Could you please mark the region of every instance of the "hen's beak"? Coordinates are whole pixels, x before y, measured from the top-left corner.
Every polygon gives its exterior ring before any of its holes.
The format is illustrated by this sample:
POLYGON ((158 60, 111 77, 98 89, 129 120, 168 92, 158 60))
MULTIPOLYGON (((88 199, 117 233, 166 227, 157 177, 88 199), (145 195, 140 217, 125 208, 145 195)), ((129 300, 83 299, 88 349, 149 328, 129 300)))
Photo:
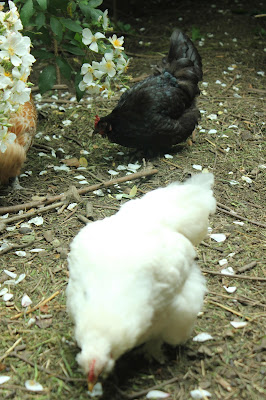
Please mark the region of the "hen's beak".
POLYGON ((92 392, 95 385, 96 384, 92 382, 88 382, 88 389, 91 393, 92 392))

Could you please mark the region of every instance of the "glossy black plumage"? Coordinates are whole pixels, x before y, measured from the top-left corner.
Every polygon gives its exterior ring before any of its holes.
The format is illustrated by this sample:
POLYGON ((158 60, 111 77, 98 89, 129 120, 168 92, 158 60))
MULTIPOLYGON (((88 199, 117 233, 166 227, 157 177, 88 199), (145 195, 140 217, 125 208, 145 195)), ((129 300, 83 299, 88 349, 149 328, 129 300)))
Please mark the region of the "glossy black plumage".
POLYGON ((199 119, 200 115, 195 103, 195 97, 199 94, 198 83, 202 78, 202 69, 201 58, 197 50, 188 37, 179 30, 175 30, 171 36, 169 53, 162 63, 162 70, 155 75, 151 76, 136 84, 122 95, 117 105, 109 115, 102 117, 96 125, 95 132, 107 136, 110 141, 128 147, 158 151, 166 149, 178 143, 185 141, 192 133, 199 119))

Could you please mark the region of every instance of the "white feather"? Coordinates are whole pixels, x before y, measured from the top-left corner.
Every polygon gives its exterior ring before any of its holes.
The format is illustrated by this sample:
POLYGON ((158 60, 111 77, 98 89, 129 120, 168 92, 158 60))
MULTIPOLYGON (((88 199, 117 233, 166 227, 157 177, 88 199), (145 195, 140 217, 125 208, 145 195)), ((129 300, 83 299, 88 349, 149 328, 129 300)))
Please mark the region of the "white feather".
POLYGON ((193 245, 198 244, 207 233, 209 214, 215 212, 215 201, 211 188, 213 181, 213 174, 200 174, 194 176, 183 184, 177 183, 150 192, 139 199, 129 201, 122 206, 118 213, 108 218, 89 224, 83 228, 73 240, 68 260, 70 275, 67 290, 67 306, 75 325, 75 336, 81 351, 76 360, 87 374, 89 370, 91 361, 95 359, 95 373, 109 373, 120 356, 137 345, 148 342, 150 349, 156 349, 164 342, 174 345, 184 342, 190 335, 198 313, 202 306, 204 294, 206 290, 205 281, 195 261, 195 252, 193 245))

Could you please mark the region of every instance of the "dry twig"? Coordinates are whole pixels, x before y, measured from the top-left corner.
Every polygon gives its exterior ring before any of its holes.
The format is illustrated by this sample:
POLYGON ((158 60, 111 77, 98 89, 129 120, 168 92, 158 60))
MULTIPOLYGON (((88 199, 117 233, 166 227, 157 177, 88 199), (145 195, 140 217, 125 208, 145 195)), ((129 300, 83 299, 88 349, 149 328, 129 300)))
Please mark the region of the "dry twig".
POLYGON ((47 374, 55 377, 63 381, 68 382, 74 381, 83 382, 85 381, 85 379, 79 378, 73 378, 56 374, 49 370, 37 364, 18 354, 16 353, 18 352, 11 352, 13 353, 9 354, 10 356, 15 357, 28 364, 35 368, 35 366, 38 370, 43 372, 47 374))
POLYGON ((40 302, 40 303, 24 312, 24 311, 19 313, 14 316, 11 317, 11 320, 18 319, 20 316, 29 314, 30 313, 45 305, 46 304, 58 295, 62 291, 58 290, 46 299, 40 302))
POLYGON ((202 272, 205 273, 213 275, 216 275, 225 278, 225 277, 235 279, 235 278, 238 279, 248 280, 259 281, 265 282, 266 280, 266 278, 253 276, 244 276, 233 274, 228 275, 222 274, 219 272, 202 269, 202 272))
POLYGON ((0 362, 2 362, 13 350, 22 340, 22 337, 20 337, 9 349, 5 352, 3 356, 0 357, 0 362))
POLYGON ((212 304, 221 308, 227 311, 231 312, 231 313, 250 321, 252 319, 249 317, 245 316, 239 312, 232 309, 224 305, 213 301, 208 299, 208 303, 212 304))
POLYGON ((232 210, 228 211, 228 207, 224 206, 220 203, 217 203, 217 210, 218 210, 237 219, 239 219, 250 223, 261 227, 266 228, 266 224, 264 224, 260 222, 252 220, 250 220, 247 218, 240 215, 236 213, 232 210), (224 208, 221 208, 222 207, 224 208))
POLYGON ((0 250, 0 255, 2 255, 14 249, 21 248, 19 249, 24 248, 30 246, 33 242, 34 244, 34 240, 31 241, 26 243, 20 244, 10 244, 5 248, 2 250, 0 250))
MULTIPOLYGON (((147 177, 158 173, 158 169, 146 169, 148 170, 143 170, 139 172, 128 175, 96 184, 82 188, 78 190, 78 194, 85 194, 96 190, 104 187, 108 187, 114 185, 144 177, 147 177)), ((48 196, 41 200, 15 205, 16 206, 2 207, 0 209, 0 215, 13 212, 17 212, 20 210, 24 210, 39 206, 43 204, 49 204, 60 201, 64 198, 65 194, 66 193, 62 193, 62 194, 55 196, 50 197, 48 196)))
POLYGON ((40 207, 32 211, 22 214, 11 217, 4 220, 5 223, 9 223, 19 221, 23 219, 29 218, 39 214, 44 213, 52 209, 59 207, 60 207, 65 204, 63 203, 65 202, 61 201, 60 202, 46 206, 40 207))

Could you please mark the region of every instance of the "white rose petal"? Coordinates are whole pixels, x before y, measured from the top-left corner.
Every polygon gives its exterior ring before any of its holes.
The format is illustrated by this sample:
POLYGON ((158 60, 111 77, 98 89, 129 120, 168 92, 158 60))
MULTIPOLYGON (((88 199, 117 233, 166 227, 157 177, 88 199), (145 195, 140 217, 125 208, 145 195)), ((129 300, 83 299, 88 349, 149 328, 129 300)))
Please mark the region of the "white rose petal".
POLYGON ((225 241, 226 239, 226 235, 224 234, 210 234, 210 237, 214 240, 219 243, 225 241))
POLYGON ((237 288, 233 286, 234 287, 228 287, 224 285, 223 287, 226 291, 226 292, 230 293, 230 294, 235 292, 237 289, 237 288))
POLYGON ((173 157, 173 156, 169 154, 166 154, 163 156, 167 159, 172 159, 173 157))
POLYGON ((93 193, 100 197, 103 197, 104 195, 104 191, 103 193, 102 189, 98 189, 98 190, 93 191, 93 193))
POLYGON ((8 218, 9 214, 10 213, 7 213, 5 214, 1 216, 0 215, 0 219, 4 219, 8 218))
POLYGON ((242 226, 244 225, 244 222, 240 221, 233 221, 234 224, 242 226))
POLYGON ((26 257, 27 253, 24 251, 16 251, 13 253, 20 257, 26 257))
POLYGON ((216 134, 217 132, 217 130, 215 129, 210 129, 208 132, 208 134, 216 134))
POLYGON ((222 266, 226 265, 228 262, 228 260, 226 259, 223 259, 219 260, 219 265, 222 266))
POLYGON ((39 383, 34 380, 27 380, 25 383, 25 387, 30 391, 37 391, 35 392, 43 391, 43 386, 39 383))
POLYGON ((16 230, 16 226, 8 226, 10 227, 6 227, 6 231, 10 231, 8 232, 16 230))
POLYGON ((108 172, 109 174, 114 176, 119 174, 119 172, 112 170, 108 170, 108 172))
POLYGON ((63 120, 62 123, 64 126, 68 126, 72 124, 72 121, 67 119, 68 120, 63 120))
POLYGON ((193 399, 198 400, 203 399, 207 397, 211 397, 212 396, 211 393, 206 390, 199 388, 201 389, 196 389, 191 391, 190 394, 193 399))
POLYGON ((211 120, 215 120, 219 117, 215 114, 211 114, 206 117, 211 120))
POLYGON ((247 324, 247 322, 241 321, 231 321, 230 323, 235 329, 239 329, 245 327, 247 324))
POLYGON ((11 377, 2 375, 1 377, 0 375, 0 385, 8 381, 10 378, 11 377))
POLYGON ((204 342, 210 340, 211 340, 214 338, 208 333, 203 332, 197 335, 193 338, 193 341, 198 342, 204 342))
POLYGON ((8 294, 8 288, 4 288, 0 290, 0 296, 2 296, 6 294, 7 292, 8 294))
POLYGON ((201 165, 193 164, 192 167, 197 170, 202 171, 202 166, 201 165))
POLYGON ((77 205, 77 203, 72 203, 68 205, 67 209, 69 210, 73 210, 77 205))
POLYGON ((31 326, 35 324, 36 320, 34 317, 32 317, 28 320, 27 325, 27 326, 31 326))
POLYGON ((146 396, 147 399, 160 399, 167 398, 171 395, 169 393, 163 392, 159 390, 152 390, 148 392, 146 396))
POLYGON ((31 249, 30 252, 35 253, 41 252, 46 250, 45 249, 37 248, 33 248, 35 249, 31 249))
POLYGON ((235 180, 231 180, 230 182, 229 180, 229 184, 233 186, 236 185, 240 184, 239 183, 239 182, 235 180))
POLYGON ((42 216, 38 216, 34 218, 33 218, 27 222, 30 224, 33 224, 37 226, 43 225, 43 223, 44 221, 42 216))
POLYGON ((122 165, 118 165, 116 169, 120 171, 126 170, 127 169, 126 166, 122 165))
POLYGON ((53 167, 55 171, 64 171, 69 172, 70 170, 70 168, 68 166, 64 165, 60 166, 55 166, 53 167))
POLYGON ((78 184, 84 185, 88 184, 88 181, 86 180, 82 180, 78 182, 80 183, 78 184))
POLYGON ((252 183, 252 179, 246 176, 242 176, 241 179, 247 183, 251 184, 252 183))
POLYGON ((32 304, 32 300, 30 298, 27 294, 24 294, 21 301, 22 307, 27 307, 32 304))
POLYGON ((23 273, 21 274, 20 274, 18 278, 15 282, 15 284, 17 284, 21 282, 23 280, 25 280, 23 279, 27 276, 25 275, 27 274, 23 273))
POLYGON ((4 297, 2 297, 5 302, 6 302, 12 299, 14 295, 10 293, 7 293, 2 296, 4 297))
POLYGON ((5 269, 4 270, 5 274, 14 279, 15 278, 17 277, 17 274, 12 272, 5 269))
POLYGON ((223 269, 219 272, 223 275, 234 275, 235 273, 234 269, 231 267, 229 267, 227 268, 223 269))
POLYGON ((137 172, 135 171, 138 170, 141 166, 140 164, 136 163, 135 164, 129 163, 127 167, 128 170, 133 172, 137 172))

